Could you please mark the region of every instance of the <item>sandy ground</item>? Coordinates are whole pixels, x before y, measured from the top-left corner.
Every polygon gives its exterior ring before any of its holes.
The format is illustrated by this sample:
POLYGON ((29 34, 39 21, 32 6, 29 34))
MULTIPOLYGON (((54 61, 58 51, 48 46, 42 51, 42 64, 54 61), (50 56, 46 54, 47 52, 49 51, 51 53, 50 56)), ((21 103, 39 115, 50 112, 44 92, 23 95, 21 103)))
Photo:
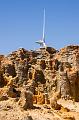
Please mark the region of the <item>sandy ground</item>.
MULTIPOLYGON (((26 111, 20 108, 20 106, 18 106, 18 102, 15 102, 15 99, 11 99, 4 101, 0 101, 0 120, 30 120, 32 119, 27 119, 27 116, 31 116, 33 119, 34 120, 73 120, 69 118, 72 117, 76 118, 75 119, 75 120, 79 120, 79 111, 75 112, 77 111, 66 112, 68 111, 59 110, 59 111, 51 109, 49 105, 33 105, 35 106, 34 109, 29 109, 26 111)), ((78 107, 75 108, 78 108, 79 109, 78 107)), ((70 105, 71 107, 71 104, 70 105)))

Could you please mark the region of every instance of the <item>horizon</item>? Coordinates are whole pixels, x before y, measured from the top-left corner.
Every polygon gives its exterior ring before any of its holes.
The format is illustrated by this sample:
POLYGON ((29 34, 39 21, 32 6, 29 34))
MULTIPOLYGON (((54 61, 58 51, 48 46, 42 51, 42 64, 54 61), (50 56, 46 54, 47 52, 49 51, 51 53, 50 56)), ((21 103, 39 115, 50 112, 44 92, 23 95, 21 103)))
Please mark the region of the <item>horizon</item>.
POLYGON ((64 46, 75 45, 79 45, 79 6, 79 1, 77 0, 54 0, 49 0, 51 1, 45 0, 39 0, 41 1, 33 0, 28 0, 30 1, 22 0, 24 1, 19 0, 15 1, 17 0, 2 0, 4 1, 0 1, 0 43, 0 54, 8 54, 20 48, 24 48, 27 50, 33 50, 38 49, 41 47, 34 42, 37 41, 41 39, 42 37, 43 16, 43 11, 45 7, 46 15, 45 34, 45 39, 47 46, 53 47, 54 48, 58 50, 64 47, 64 46))

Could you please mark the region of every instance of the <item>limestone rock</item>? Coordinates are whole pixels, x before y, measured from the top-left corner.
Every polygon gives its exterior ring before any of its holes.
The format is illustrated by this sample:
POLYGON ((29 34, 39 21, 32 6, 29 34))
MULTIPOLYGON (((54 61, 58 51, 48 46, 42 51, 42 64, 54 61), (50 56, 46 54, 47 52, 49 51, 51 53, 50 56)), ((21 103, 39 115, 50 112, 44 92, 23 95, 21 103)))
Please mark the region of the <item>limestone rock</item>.
POLYGON ((26 116, 28 117, 25 117, 21 120, 33 120, 31 116, 26 116))
MULTIPOLYGON (((66 100, 71 99, 75 99, 73 100, 79 101, 79 46, 72 45, 74 46, 68 46, 63 48, 59 51, 58 51, 53 48, 49 47, 43 48, 38 49, 40 50, 32 51, 33 50, 29 51, 24 49, 25 48, 20 48, 19 50, 15 51, 10 54, 6 56, 0 56, 0 88, 1 86, 4 90, 4 86, 7 86, 8 90, 8 95, 11 97, 15 97, 19 96, 20 97, 19 91, 17 89, 23 88, 23 86, 26 86, 30 92, 31 91, 36 97, 36 101, 42 101, 41 104, 45 103, 45 94, 49 95, 48 96, 48 102, 50 97, 54 99, 54 94, 58 94, 56 93, 60 91, 60 97, 66 99, 66 100)), ((28 102, 24 101, 27 97, 23 97, 23 100, 25 105, 28 102)), ((29 96, 27 95, 22 95, 25 96, 29 96)), ((23 93, 26 94, 27 92, 23 93)), ((30 94, 29 92, 28 94, 30 94)))
POLYGON ((7 83, 3 76, 3 75, 0 71, 0 87, 2 87, 6 86, 7 83))
POLYGON ((41 95, 37 95, 37 104, 44 104, 45 102, 45 97, 42 93, 41 95))
POLYGON ((20 91, 18 91, 12 86, 11 85, 8 89, 7 94, 8 96, 13 98, 20 97, 20 91))
POLYGON ((18 103, 22 109, 23 108, 25 110, 31 108, 33 108, 33 95, 31 91, 22 90, 21 92, 21 96, 20 99, 18 103))
POLYGON ((46 67, 46 65, 45 60, 41 60, 40 63, 41 69, 45 69, 46 67))
POLYGON ((15 65, 16 73, 19 80, 18 83, 20 85, 25 81, 27 80, 27 75, 28 69, 28 65, 26 61, 19 61, 21 62, 17 62, 15 65))
POLYGON ((2 88, 0 88, 0 101, 3 101, 8 100, 8 95, 7 94, 8 88, 5 87, 4 89, 2 88))
POLYGON ((8 96, 7 95, 3 95, 1 96, 0 97, 0 101, 3 101, 8 100, 8 96))
MULTIPOLYGON (((10 103, 14 110, 16 109, 16 107, 17 105, 17 109, 21 110, 20 114, 21 114, 25 115, 27 111, 32 111, 26 109, 30 109, 34 108, 33 105, 33 103, 38 105, 35 106, 43 106, 42 104, 48 105, 49 103, 51 106, 51 108, 59 110, 60 108, 61 110, 62 103, 61 101, 61 104, 58 104, 58 101, 61 97, 61 100, 68 101, 73 101, 73 104, 75 101, 79 102, 79 46, 75 45, 72 45, 65 47, 58 51, 53 48, 49 47, 43 48, 37 49, 39 50, 33 51, 26 50, 23 48, 18 49, 20 50, 14 51, 10 54, 6 56, 4 56, 0 55, 0 102, 9 104, 9 100, 11 100, 10 103), (20 106, 23 109, 19 109, 20 106), (14 101, 15 103, 16 105, 14 105, 14 101), (26 111, 25 111, 23 110, 28 110, 26 111), (13 99, 13 104, 12 102, 13 99)), ((23 117, 19 119, 28 120, 33 118, 30 117, 23 117)), ((43 113, 41 108, 40 116, 43 115, 46 115, 46 111, 44 114, 43 113)), ((33 113, 38 111, 39 113, 40 109, 32 109, 34 110, 33 113)), ((75 108, 79 110, 78 108, 76 108, 75 104, 73 105, 75 108)), ((10 110, 9 112, 7 108, 7 112, 10 113, 10 110)), ((51 119, 50 117, 48 118, 44 118, 47 119, 51 119)), ((61 119, 61 115, 60 118, 58 119, 61 119)), ((38 119, 37 116, 36 119, 38 119)), ((40 119, 42 118, 41 116, 40 119)), ((18 119, 20 118, 15 118, 18 119)), ((70 119, 72 118, 67 118, 70 119)), ((0 109, 1 111, 1 107, 0 109)))
POLYGON ((42 71, 43 70, 36 70, 34 78, 35 80, 35 82, 41 82, 39 83, 44 84, 46 80, 45 81, 44 75, 42 71))
POLYGON ((63 71, 64 72, 59 72, 59 76, 58 74, 59 78, 56 79, 58 79, 57 82, 57 90, 60 91, 61 96, 61 98, 68 99, 69 99, 70 95, 70 87, 69 83, 70 85, 67 75, 67 73, 63 71))
POLYGON ((50 104, 51 108, 58 110, 57 109, 59 110, 61 106, 57 103, 57 101, 60 97, 60 92, 56 92, 52 98, 50 98, 50 104))
POLYGON ((16 73, 14 65, 10 64, 6 64, 4 69, 6 70, 4 71, 6 75, 6 76, 10 76, 15 77, 16 75, 16 73))

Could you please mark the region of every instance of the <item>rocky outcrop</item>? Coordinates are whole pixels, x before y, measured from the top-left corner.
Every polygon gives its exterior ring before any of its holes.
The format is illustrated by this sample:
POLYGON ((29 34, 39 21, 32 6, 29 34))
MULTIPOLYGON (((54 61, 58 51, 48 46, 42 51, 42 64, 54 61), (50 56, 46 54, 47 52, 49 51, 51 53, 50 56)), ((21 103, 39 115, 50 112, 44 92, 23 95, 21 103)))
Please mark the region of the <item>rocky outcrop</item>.
POLYGON ((16 76, 17 74, 18 80, 18 85, 22 85, 24 81, 27 81, 27 75, 29 66, 27 62, 28 61, 23 61, 25 60, 18 62, 15 63, 16 76))
POLYGON ((60 98, 68 100, 70 99, 72 100, 79 101, 79 46, 68 46, 64 48, 63 48, 59 51, 58 51, 53 48, 49 47, 45 48, 41 48, 35 51, 28 51, 23 48, 13 52, 5 57, 6 56, 1 56, 0 59, 0 86, 3 90, 6 85, 8 92, 6 92, 8 96, 14 98, 19 97, 19 103, 24 107, 28 108, 27 106, 31 107, 33 106, 33 102, 39 104, 47 104, 51 102, 51 105, 53 102, 53 107, 54 103, 57 104, 57 99, 59 99, 59 97, 54 97, 59 91, 60 95, 60 98), (24 86, 26 89, 26 91, 21 91, 24 86), (28 99, 32 100, 31 101, 30 104, 28 99))
POLYGON ((79 46, 69 46, 67 47, 66 47, 60 50, 60 52, 55 56, 58 61, 60 61, 59 70, 57 72, 57 76, 58 86, 60 86, 60 88, 59 88, 61 92, 61 97, 67 99, 75 99, 77 102, 79 99, 79 94, 78 96, 79 90, 78 92, 79 83, 79 79, 78 75, 79 65, 78 61, 79 59, 78 57, 79 53, 79 46))
POLYGON ((31 91, 27 90, 27 91, 23 89, 21 92, 21 95, 18 103, 22 109, 23 108, 25 110, 30 109, 28 108, 32 109, 33 107, 33 95, 31 91))
MULTIPOLYGON (((48 119, 52 120, 53 119, 57 119, 61 120, 62 118, 65 119, 74 119, 76 118, 75 113, 79 114, 79 106, 78 101, 79 103, 79 46, 75 46, 73 45, 62 48, 59 52, 53 48, 49 47, 45 48, 41 48, 35 51, 30 51, 23 49, 25 48, 20 48, 19 50, 15 51, 10 54, 6 56, 2 55, 0 55, 0 118, 5 120, 6 119, 7 120, 11 119, 11 120, 15 119, 20 120, 29 120, 36 119, 38 120, 38 118, 46 120, 48 119), (74 112, 72 115, 71 111, 74 112), (3 117, 3 113, 4 111, 4 115, 3 117)), ((77 116, 79 120, 79 115, 77 116)))

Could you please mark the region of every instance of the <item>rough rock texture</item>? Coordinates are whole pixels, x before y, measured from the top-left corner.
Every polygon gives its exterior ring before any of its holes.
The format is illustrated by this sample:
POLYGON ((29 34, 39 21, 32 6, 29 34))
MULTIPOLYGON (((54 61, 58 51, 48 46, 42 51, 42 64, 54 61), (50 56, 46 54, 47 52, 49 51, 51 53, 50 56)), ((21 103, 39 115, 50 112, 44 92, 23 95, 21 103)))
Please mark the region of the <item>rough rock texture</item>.
POLYGON ((69 99, 75 99, 77 102, 79 99, 79 59, 79 46, 68 46, 64 48, 63 48, 59 51, 55 50, 55 49, 50 47, 44 48, 40 48, 39 50, 33 51, 28 51, 22 48, 17 51, 12 52, 12 53, 7 56, 6 57, 1 55, 0 60, 0 68, 1 66, 0 73, 0 86, 2 87, 6 86, 10 87, 13 86, 17 88, 25 86, 35 95, 37 95, 37 103, 38 101, 38 95, 40 94, 41 98, 43 96, 45 102, 46 93, 48 97, 48 101, 52 96, 53 98, 53 93, 60 91, 60 98, 69 99))
POLYGON ((26 116, 28 117, 25 117, 21 120, 33 120, 31 116, 26 116))
POLYGON ((27 110, 29 107, 30 109, 33 108, 33 95, 31 91, 27 91, 23 89, 21 92, 21 95, 18 103, 21 107, 22 108, 25 110, 27 110))
POLYGON ((0 100, 2 101, 7 100, 11 98, 15 99, 19 106, 25 109, 29 108, 33 108, 33 103, 38 104, 50 104, 52 108, 57 109, 59 109, 57 101, 58 101, 58 99, 72 100, 78 102, 79 102, 79 46, 78 46, 73 45, 62 48, 60 51, 58 51, 53 48, 49 47, 45 48, 41 48, 35 51, 29 51, 22 48, 18 50, 13 52, 10 54, 6 56, 2 55, 0 55, 0 100))
POLYGON ((79 68, 79 57, 78 59, 79 53, 79 46, 69 46, 67 47, 66 47, 60 50, 60 51, 56 56, 56 60, 57 58, 59 62, 60 60, 61 64, 60 63, 58 73, 59 77, 58 84, 60 86, 61 96, 65 98, 66 99, 70 99, 68 98, 75 99, 77 102, 79 99, 79 90, 78 92, 79 88, 78 90, 79 86, 79 78, 78 74, 79 68))

